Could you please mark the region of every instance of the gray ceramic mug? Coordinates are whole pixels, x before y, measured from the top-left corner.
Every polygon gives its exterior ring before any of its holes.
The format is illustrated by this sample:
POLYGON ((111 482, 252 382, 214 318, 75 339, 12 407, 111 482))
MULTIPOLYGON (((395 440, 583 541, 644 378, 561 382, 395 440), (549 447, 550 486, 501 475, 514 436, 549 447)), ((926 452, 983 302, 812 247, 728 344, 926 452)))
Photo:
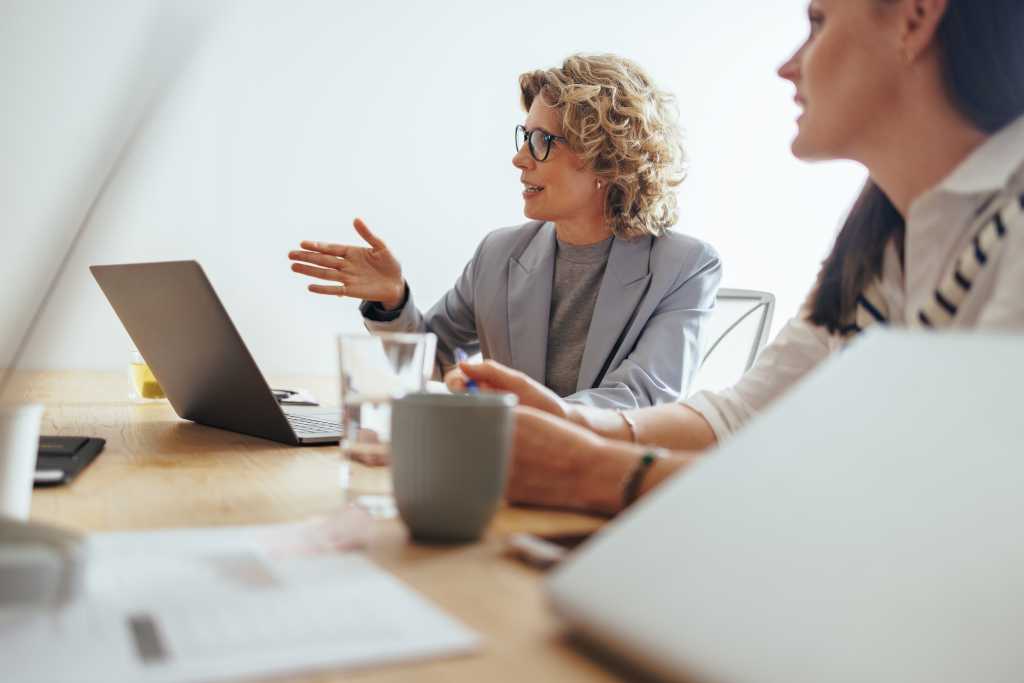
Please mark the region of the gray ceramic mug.
POLYGON ((512 394, 471 394, 454 395, 418 393, 407 395, 394 401, 392 406, 391 447, 393 490, 399 513, 415 540, 431 542, 466 542, 479 539, 494 516, 502 499, 506 482, 514 419, 513 411, 518 399, 512 394))

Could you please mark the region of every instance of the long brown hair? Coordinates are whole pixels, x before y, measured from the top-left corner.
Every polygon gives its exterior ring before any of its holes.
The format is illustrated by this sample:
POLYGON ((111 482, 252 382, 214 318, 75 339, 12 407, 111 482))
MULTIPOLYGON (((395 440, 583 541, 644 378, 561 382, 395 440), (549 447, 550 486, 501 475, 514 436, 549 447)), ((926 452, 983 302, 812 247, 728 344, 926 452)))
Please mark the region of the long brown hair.
MULTIPOLYGON (((946 87, 955 105, 979 129, 989 133, 997 132, 1024 113, 1024 2, 1020 0, 950 0, 936 36, 941 50, 946 87)), ((902 256, 906 222, 890 200, 874 182, 868 180, 838 235, 832 251, 823 264, 810 300, 808 319, 833 333, 842 331, 845 323, 852 319, 860 294, 881 272, 885 249, 892 241, 902 256)))

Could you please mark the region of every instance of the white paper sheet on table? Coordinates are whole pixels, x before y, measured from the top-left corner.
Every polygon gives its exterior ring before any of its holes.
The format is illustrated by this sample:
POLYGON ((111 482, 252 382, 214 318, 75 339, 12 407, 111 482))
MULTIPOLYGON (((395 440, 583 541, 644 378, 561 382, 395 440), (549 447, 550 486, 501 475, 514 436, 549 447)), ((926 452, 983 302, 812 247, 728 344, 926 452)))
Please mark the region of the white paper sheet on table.
POLYGON ((106 534, 92 536, 87 596, 57 613, 0 613, 0 671, 4 680, 24 682, 96 681, 185 682, 241 678, 329 668, 359 668, 420 658, 469 653, 479 646, 479 636, 448 616, 358 552, 341 553, 322 544, 322 528, 313 524, 106 534))

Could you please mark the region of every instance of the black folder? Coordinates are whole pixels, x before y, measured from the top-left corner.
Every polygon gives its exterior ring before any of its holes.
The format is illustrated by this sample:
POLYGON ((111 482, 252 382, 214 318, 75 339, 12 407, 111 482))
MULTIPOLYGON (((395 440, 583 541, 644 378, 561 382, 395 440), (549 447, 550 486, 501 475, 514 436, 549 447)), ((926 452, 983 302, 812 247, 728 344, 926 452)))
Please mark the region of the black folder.
POLYGON ((69 483, 104 449, 105 439, 75 436, 41 436, 35 472, 34 484, 36 487, 60 485, 69 483))

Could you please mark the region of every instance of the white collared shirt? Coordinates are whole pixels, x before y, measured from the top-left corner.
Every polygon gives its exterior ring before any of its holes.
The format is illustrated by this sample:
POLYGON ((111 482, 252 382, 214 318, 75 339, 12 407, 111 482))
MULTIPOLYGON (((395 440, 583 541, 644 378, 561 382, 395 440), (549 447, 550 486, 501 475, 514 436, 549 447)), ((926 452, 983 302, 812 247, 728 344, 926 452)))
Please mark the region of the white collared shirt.
MULTIPOLYGON (((913 201, 906 220, 904 269, 893 246, 885 254, 879 292, 887 306, 891 324, 898 326, 918 326, 917 314, 974 236, 970 228, 978 211, 993 194, 1007 189, 1016 195, 1024 194, 1024 115, 985 142, 954 169, 943 181, 913 201)), ((762 352, 754 366, 733 387, 716 392, 700 391, 683 403, 703 414, 721 442, 848 341, 807 320, 803 309, 762 352)), ((978 276, 949 326, 954 329, 1024 329, 1024 230, 1010 230, 998 254, 978 276)))

